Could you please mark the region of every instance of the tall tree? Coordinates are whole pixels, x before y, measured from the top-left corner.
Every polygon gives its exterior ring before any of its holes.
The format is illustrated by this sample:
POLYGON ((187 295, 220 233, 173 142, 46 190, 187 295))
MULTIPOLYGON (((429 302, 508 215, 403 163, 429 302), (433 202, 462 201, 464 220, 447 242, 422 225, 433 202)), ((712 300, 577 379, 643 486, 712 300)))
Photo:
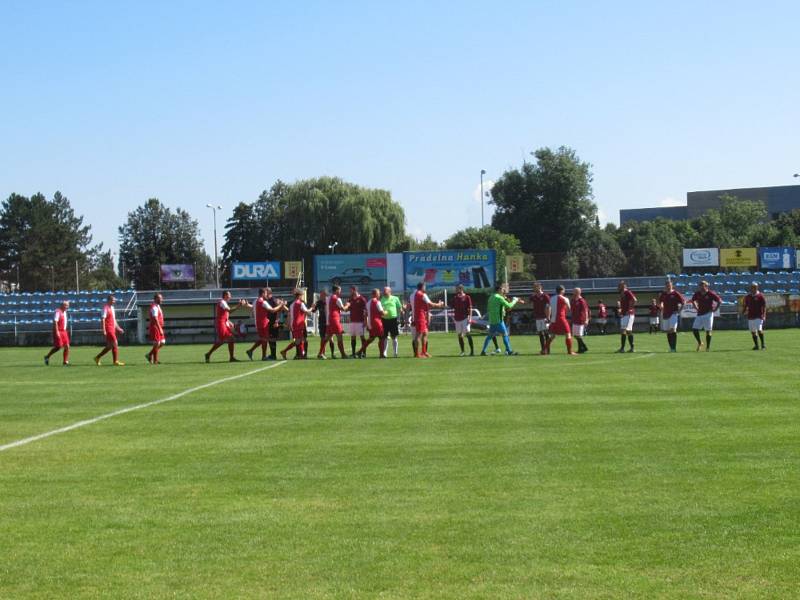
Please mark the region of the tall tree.
POLYGON ((242 202, 235 207, 232 215, 228 220, 225 227, 226 231, 224 236, 225 240, 222 249, 222 269, 226 280, 230 270, 230 265, 234 260, 245 261, 261 261, 265 259, 267 251, 261 225, 257 218, 256 211, 254 205, 242 202))
POLYGON ((492 202, 496 208, 491 224, 498 230, 515 235, 520 240, 522 250, 529 253, 544 252, 566 252, 577 248, 583 241, 592 225, 596 222, 597 208, 592 200, 591 173, 589 164, 580 160, 573 149, 561 147, 556 150, 541 148, 535 152, 536 163, 526 163, 520 168, 506 171, 492 187, 492 202))
POLYGON ((90 246, 92 239, 89 226, 83 224, 83 217, 76 216, 67 198, 57 191, 51 201, 39 192, 29 198, 14 193, 0 206, 0 271, 7 273, 8 280, 15 281, 18 269, 21 290, 74 289, 76 261, 80 269, 85 267, 93 250, 90 246))
POLYGON ((677 237, 673 228, 669 221, 660 218, 653 221, 634 223, 626 223, 624 227, 617 230, 617 240, 627 260, 626 273, 632 275, 662 275, 680 271, 683 244, 677 237))
MULTIPOLYGON (((444 242, 444 247, 448 249, 470 248, 481 249, 495 249, 497 276, 498 280, 503 278, 507 255, 522 255, 520 242, 514 235, 501 232, 490 226, 485 226, 481 228, 471 227, 456 232, 444 242)), ((524 273, 509 274, 511 279, 529 279, 535 266, 530 257, 523 261, 524 273)))
POLYGON ((590 230, 582 243, 574 252, 574 256, 569 264, 579 277, 613 277, 623 273, 626 263, 626 258, 613 233, 614 229, 601 229, 597 223, 590 230))
POLYGON ((187 212, 179 208, 174 212, 157 199, 151 198, 144 205, 129 213, 126 223, 119 228, 120 252, 120 266, 137 289, 155 289, 160 287, 160 276, 159 267, 163 264, 190 264, 197 265, 203 261, 205 254, 198 224, 187 212))

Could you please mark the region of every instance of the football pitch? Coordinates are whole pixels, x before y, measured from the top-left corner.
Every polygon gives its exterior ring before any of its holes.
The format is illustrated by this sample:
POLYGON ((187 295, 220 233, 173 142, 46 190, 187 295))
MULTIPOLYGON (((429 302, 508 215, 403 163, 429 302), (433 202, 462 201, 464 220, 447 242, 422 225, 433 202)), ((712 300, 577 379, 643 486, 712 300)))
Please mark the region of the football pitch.
POLYGON ((664 335, 637 334, 637 354, 615 355, 619 336, 587 337, 588 355, 565 357, 563 339, 556 340, 551 357, 538 356, 538 338, 511 338, 521 356, 459 357, 455 335, 432 335, 430 360, 411 360, 409 337, 402 338, 400 360, 356 360, 228 363, 222 348, 209 366, 201 361, 207 346, 166 346, 157 367, 144 364, 145 347, 121 347, 125 367, 93 366, 94 347, 72 349, 72 368, 42 365, 40 348, 1 349, 0 359, 0 598, 622 598, 797 598, 800 581, 800 330, 767 331, 767 352, 753 352, 748 332, 717 332, 711 353, 696 353, 690 333, 681 333, 678 354, 668 354, 664 335), (8 444, 86 421, 79 427, 13 447, 8 444), (136 407, 99 421, 95 418, 136 407))

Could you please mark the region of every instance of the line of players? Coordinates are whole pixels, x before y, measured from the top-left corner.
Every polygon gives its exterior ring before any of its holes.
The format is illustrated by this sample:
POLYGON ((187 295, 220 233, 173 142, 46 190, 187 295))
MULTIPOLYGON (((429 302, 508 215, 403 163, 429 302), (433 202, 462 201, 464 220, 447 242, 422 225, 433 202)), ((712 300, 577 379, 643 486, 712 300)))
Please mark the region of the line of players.
MULTIPOLYGON (((320 335, 318 359, 326 359, 326 347, 331 348, 331 358, 335 358, 334 338, 342 358, 365 358, 369 346, 377 340, 380 358, 386 359, 391 338, 394 358, 398 357, 400 321, 405 312, 411 315, 412 348, 415 358, 428 358, 428 332, 432 308, 444 308, 444 302, 433 302, 426 292, 424 283, 420 283, 405 306, 389 287, 372 290, 370 299, 364 298, 354 285, 346 302, 341 299, 341 287, 333 286, 330 295, 323 289, 317 302, 310 308, 304 303, 302 290, 294 290, 294 300, 290 303, 274 298, 269 288, 262 288, 252 304, 243 298, 231 306, 231 292, 225 291, 215 307, 216 340, 204 357, 209 363, 213 353, 224 345, 228 346, 229 360, 235 363, 236 328, 230 318, 231 313, 242 308, 252 310, 258 339, 245 353, 251 361, 257 349, 261 348, 261 360, 276 360, 276 343, 279 327, 279 313, 286 312, 292 340, 279 354, 285 360, 290 350, 295 349, 295 358, 306 358, 308 350, 306 318, 316 312, 320 335), (345 352, 341 313, 350 311, 351 355, 345 352)), ((561 285, 552 297, 543 291, 541 284, 535 282, 530 300, 542 355, 550 354, 552 341, 559 335, 564 336, 568 355, 580 354, 589 351, 583 339, 590 321, 591 312, 580 288, 574 288, 571 302, 561 285), (578 352, 573 351, 573 339, 577 342, 578 352)), ((681 311, 688 302, 668 279, 663 290, 650 306, 650 332, 660 319, 661 330, 666 333, 670 352, 677 352, 677 331, 681 311)), ((507 355, 516 355, 511 346, 506 320, 507 311, 523 301, 518 298, 507 298, 507 287, 499 283, 487 303, 488 331, 480 354, 485 356, 490 343, 494 343, 495 353, 500 353, 497 337, 502 337, 507 355)), ((691 328, 698 350, 710 350, 715 312, 723 301, 703 280, 689 302, 697 312, 691 328), (705 332, 705 342, 701 338, 701 332, 705 332)), ((755 350, 765 350, 764 325, 766 318, 766 299, 753 282, 743 304, 742 314, 746 315, 755 350)), ((472 299, 459 284, 452 301, 456 333, 462 356, 466 356, 465 341, 469 344, 470 356, 475 353, 471 330, 473 306, 472 299)), ((620 339, 619 353, 635 351, 633 329, 637 298, 623 280, 619 285, 620 339)), ((120 366, 117 335, 123 332, 116 318, 114 295, 109 295, 101 313, 101 328, 105 337, 105 346, 93 359, 99 367, 104 355, 111 352, 114 366, 120 366)), ((153 345, 145 357, 149 364, 160 364, 159 354, 166 341, 164 326, 163 295, 156 293, 149 308, 148 337, 153 345)), ((64 301, 55 311, 52 324, 53 346, 44 358, 46 366, 55 353, 62 351, 62 364, 69 365, 68 301, 64 301)), ((606 316, 601 309, 599 314, 602 323, 606 316)))

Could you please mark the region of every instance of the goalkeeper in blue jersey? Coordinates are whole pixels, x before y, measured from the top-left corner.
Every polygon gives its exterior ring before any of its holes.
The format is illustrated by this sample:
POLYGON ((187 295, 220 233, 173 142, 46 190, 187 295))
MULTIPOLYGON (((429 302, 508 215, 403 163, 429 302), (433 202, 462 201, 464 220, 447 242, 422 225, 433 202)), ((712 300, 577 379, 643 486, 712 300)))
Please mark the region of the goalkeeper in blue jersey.
POLYGON ((522 303, 519 298, 514 298, 509 302, 504 295, 504 284, 497 284, 495 287, 495 292, 488 300, 487 310, 489 323, 489 331, 484 342, 481 354, 483 356, 487 355, 486 351, 493 337, 501 334, 508 357, 518 354, 512 350, 510 343, 508 331, 504 321, 506 310, 513 308, 518 303, 522 303))

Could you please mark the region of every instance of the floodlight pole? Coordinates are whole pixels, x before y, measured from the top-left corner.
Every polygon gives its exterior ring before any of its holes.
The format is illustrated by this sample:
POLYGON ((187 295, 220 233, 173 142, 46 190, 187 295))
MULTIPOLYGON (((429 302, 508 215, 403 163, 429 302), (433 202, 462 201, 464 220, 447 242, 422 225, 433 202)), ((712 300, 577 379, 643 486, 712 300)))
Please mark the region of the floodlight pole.
POLYGON ((483 177, 486 173, 485 169, 481 169, 480 176, 480 185, 481 207, 481 225, 482 229, 485 225, 484 218, 484 192, 483 177))
POLYGON ((221 210, 223 208, 218 205, 207 204, 206 206, 212 210, 213 214, 213 224, 214 246, 215 279, 217 289, 220 289, 219 272, 218 247, 217 240, 216 213, 217 210, 221 210))

